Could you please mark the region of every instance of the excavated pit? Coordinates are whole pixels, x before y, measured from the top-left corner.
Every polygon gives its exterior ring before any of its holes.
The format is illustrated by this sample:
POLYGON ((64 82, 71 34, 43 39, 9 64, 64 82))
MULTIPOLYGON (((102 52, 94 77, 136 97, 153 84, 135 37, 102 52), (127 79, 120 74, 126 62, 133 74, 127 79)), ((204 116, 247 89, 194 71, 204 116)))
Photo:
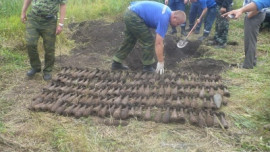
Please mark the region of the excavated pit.
MULTIPOLYGON (((111 64, 112 57, 114 53, 120 46, 124 38, 124 32, 125 26, 122 20, 111 23, 106 22, 101 20, 95 21, 87 21, 79 23, 74 23, 69 25, 70 30, 73 31, 72 38, 77 44, 82 44, 73 49, 70 56, 63 56, 61 60, 60 66, 69 66, 81 68, 92 68, 109 69, 111 64)), ((165 66, 166 70, 179 71, 185 71, 191 73, 193 72, 205 74, 218 74, 224 70, 228 68, 229 64, 228 64, 223 61, 216 61, 212 59, 205 59, 193 60, 187 64, 182 62, 183 60, 191 58, 196 58, 201 56, 208 51, 200 48, 201 41, 190 41, 187 46, 181 49, 177 48, 176 44, 178 40, 175 36, 167 35, 164 40, 165 66)), ((137 44, 133 50, 127 58, 124 63, 129 66, 131 70, 136 71, 141 71, 142 67, 141 56, 142 52, 140 46, 137 44)), ((155 68, 156 64, 153 65, 155 68)))

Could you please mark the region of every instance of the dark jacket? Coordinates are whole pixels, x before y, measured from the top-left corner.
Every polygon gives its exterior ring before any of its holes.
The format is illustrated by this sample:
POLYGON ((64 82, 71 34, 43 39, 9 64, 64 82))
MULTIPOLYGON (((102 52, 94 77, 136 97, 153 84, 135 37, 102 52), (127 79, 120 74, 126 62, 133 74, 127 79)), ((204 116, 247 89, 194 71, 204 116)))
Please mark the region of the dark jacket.
POLYGON ((233 0, 215 0, 217 4, 218 5, 227 9, 228 10, 231 5, 233 0))

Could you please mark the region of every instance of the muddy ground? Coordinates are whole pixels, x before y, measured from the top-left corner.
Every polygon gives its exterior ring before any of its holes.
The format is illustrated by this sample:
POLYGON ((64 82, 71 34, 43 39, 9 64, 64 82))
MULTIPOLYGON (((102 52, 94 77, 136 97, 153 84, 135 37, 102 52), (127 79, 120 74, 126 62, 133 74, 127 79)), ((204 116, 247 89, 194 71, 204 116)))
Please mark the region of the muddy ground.
MULTIPOLYGON (((100 21, 87 21, 79 23, 70 24, 69 28, 73 33, 72 38, 76 43, 81 45, 75 48, 71 51, 71 55, 62 57, 60 65, 65 66, 81 67, 94 68, 102 68, 109 69, 111 63, 113 54, 119 47, 124 38, 124 31, 125 27, 124 23, 120 21, 112 23, 107 23, 103 21, 99 20, 100 21)), ((223 61, 218 61, 211 59, 205 59, 193 60, 190 62, 180 62, 189 58, 196 58, 201 56, 207 51, 200 48, 201 41, 190 41, 187 46, 181 49, 177 48, 176 44, 179 38, 171 35, 167 35, 164 41, 165 67, 166 70, 181 71, 192 72, 206 74, 217 74, 224 70, 228 68, 228 64, 223 61)), ((131 70, 135 70, 138 71, 142 69, 142 63, 140 59, 141 57, 142 51, 139 45, 136 45, 132 52, 130 54, 124 62, 129 66, 131 70)), ((156 64, 152 65, 155 67, 156 64)), ((154 30, 153 33, 154 36, 154 30)))

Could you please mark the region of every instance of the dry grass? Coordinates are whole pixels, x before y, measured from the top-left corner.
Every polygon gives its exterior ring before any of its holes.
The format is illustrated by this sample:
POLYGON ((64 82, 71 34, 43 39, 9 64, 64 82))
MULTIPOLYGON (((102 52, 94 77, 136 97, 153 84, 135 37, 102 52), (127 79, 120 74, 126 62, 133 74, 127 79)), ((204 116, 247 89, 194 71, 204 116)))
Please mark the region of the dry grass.
MULTIPOLYGON (((230 129, 226 130, 210 128, 198 128, 190 125, 168 124, 157 124, 153 122, 147 122, 131 120, 128 126, 124 127, 115 127, 107 126, 98 123, 98 118, 94 117, 75 119, 71 117, 65 117, 56 115, 51 113, 41 112, 32 112, 26 109, 32 99, 47 83, 41 80, 41 76, 37 75, 33 80, 27 80, 24 76, 24 71, 17 71, 19 76, 12 79, 12 83, 7 87, 5 91, 1 92, 2 96, 0 100, 0 104, 6 107, 0 119, 4 124, 5 131, 1 132, 0 139, 0 150, 3 151, 64 151, 72 151, 84 152, 93 151, 173 151, 235 151, 240 149, 243 142, 260 142, 258 137, 253 137, 254 132, 244 128, 240 129, 235 125, 233 120, 229 117, 230 129)), ((231 110, 239 108, 240 103, 236 103, 233 96, 230 105, 222 110, 232 114, 231 110)))

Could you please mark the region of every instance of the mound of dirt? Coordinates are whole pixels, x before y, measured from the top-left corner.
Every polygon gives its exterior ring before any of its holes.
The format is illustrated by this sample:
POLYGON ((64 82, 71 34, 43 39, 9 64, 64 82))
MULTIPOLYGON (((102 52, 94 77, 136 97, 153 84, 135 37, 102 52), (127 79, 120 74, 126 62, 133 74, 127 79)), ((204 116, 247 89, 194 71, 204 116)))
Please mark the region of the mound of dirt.
POLYGON ((183 63, 182 69, 183 71, 190 72, 198 74, 217 74, 229 68, 229 64, 221 60, 216 60, 208 58, 204 59, 198 59, 194 61, 184 64, 183 63))
POLYGON ((124 35, 123 30, 125 27, 124 23, 120 21, 121 22, 108 23, 104 21, 100 20, 94 21, 87 21, 79 23, 74 23, 69 25, 69 28, 73 33, 71 37, 79 45, 71 51, 71 55, 62 57, 61 62, 61 66, 66 66, 79 67, 83 68, 90 67, 97 68, 95 67, 104 68, 100 67, 104 61, 104 55, 111 56, 119 46, 123 40, 124 35))
MULTIPOLYGON (((118 21, 111 23, 106 22, 102 20, 98 20, 94 21, 87 21, 79 23, 74 23, 69 25, 70 30, 74 32, 71 37, 77 43, 83 45, 79 45, 71 51, 71 55, 62 57, 61 62, 61 66, 69 66, 81 68, 98 68, 109 69, 110 67, 112 57, 115 52, 120 46, 124 38, 124 33, 125 25, 122 21, 118 21)), ((175 36, 167 35, 164 40, 164 49, 166 69, 173 70, 179 70, 178 64, 184 59, 192 57, 200 57, 205 51, 199 49, 201 42, 199 41, 190 41, 187 46, 181 49, 177 48, 176 44, 178 40, 175 36)), ((195 71, 199 71, 199 73, 209 73, 221 71, 224 69, 225 63, 219 64, 219 61, 213 62, 216 60, 210 60, 205 64, 200 64, 196 62, 190 63, 191 65, 183 69, 190 72, 195 71)), ((142 51, 141 47, 137 44, 129 55, 125 61, 125 63, 129 66, 131 70, 136 70, 140 71, 143 65, 141 61, 142 51)), ((155 33, 153 29, 153 37, 155 33)))
POLYGON ((165 44, 164 48, 165 54, 165 59, 166 67, 173 70, 177 63, 181 62, 183 59, 191 57, 198 57, 202 55, 200 51, 199 52, 199 47, 201 43, 201 41, 191 41, 183 48, 178 48, 176 44, 177 44, 178 40, 175 37, 168 35, 165 40, 165 44))

